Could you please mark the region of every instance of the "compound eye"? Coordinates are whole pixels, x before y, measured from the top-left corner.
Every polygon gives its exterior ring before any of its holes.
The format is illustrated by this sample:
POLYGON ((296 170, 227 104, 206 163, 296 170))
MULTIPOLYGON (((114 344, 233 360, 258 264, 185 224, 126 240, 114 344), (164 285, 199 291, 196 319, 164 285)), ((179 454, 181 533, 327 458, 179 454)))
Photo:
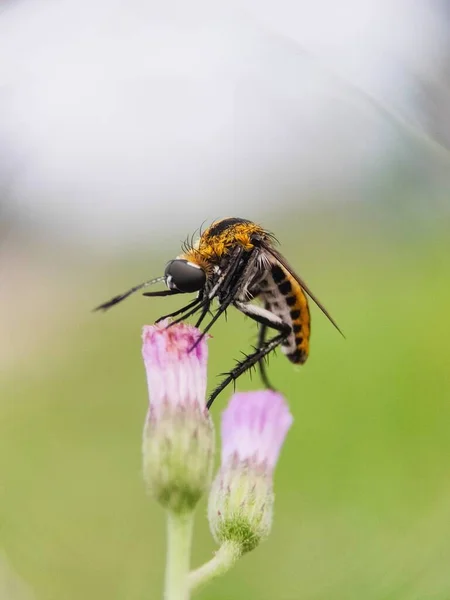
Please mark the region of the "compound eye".
POLYGON ((166 282, 169 288, 177 290, 184 293, 188 293, 198 291, 203 288, 206 282, 206 275, 203 269, 196 265, 184 259, 175 259, 168 264, 165 271, 166 282))

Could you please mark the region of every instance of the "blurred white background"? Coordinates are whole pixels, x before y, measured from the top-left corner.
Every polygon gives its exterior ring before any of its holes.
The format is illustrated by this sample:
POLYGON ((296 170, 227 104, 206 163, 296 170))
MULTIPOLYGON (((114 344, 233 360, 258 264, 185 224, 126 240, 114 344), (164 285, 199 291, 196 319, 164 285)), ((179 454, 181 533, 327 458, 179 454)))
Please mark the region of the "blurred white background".
POLYGON ((4 227, 3 237, 20 223, 61 240, 71 238, 90 250, 99 243, 107 254, 127 245, 149 244, 149 237, 164 231, 169 224, 180 235, 194 230, 204 220, 236 214, 264 221, 264 213, 284 205, 363 197, 368 176, 377 176, 399 144, 415 142, 408 129, 396 128, 385 114, 363 96, 366 92, 421 132, 433 132, 429 117, 437 105, 424 103, 424 86, 433 92, 448 58, 448 19, 445 2, 425 0, 345 0, 230 2, 226 3, 129 0, 9 0, 0 11, 0 185, 4 227))

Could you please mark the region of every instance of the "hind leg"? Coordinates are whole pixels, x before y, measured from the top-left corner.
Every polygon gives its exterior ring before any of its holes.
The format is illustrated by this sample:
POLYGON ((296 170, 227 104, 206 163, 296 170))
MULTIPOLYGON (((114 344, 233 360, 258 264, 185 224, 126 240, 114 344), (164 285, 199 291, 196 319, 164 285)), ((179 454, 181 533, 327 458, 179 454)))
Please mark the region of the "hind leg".
POLYGON ((219 394, 226 387, 254 365, 259 364, 263 361, 265 357, 286 339, 292 331, 290 325, 281 320, 278 316, 272 313, 268 310, 258 306, 238 301, 234 301, 233 305, 244 314, 261 324, 271 328, 278 332, 276 336, 265 342, 253 353, 245 357, 242 361, 238 362, 211 394, 207 403, 207 408, 210 408, 214 400, 219 394))
MULTIPOLYGON (((274 386, 270 382, 267 374, 266 365, 266 357, 262 357, 258 363, 261 379, 265 387, 272 390, 275 390, 274 386)), ((267 328, 267 324, 261 324, 259 330, 257 348, 260 349, 264 346, 266 336, 267 328)))

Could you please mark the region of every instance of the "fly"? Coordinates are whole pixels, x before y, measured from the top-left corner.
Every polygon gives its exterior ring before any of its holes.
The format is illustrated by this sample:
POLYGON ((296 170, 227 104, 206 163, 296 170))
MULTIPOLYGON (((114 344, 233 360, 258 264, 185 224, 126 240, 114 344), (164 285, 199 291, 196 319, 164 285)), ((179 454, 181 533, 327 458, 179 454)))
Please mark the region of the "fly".
POLYGON ((195 299, 185 306, 167 315, 160 317, 157 322, 167 318, 175 318, 169 326, 184 320, 193 315, 199 315, 195 326, 199 328, 210 311, 213 301, 218 300, 218 307, 196 342, 195 347, 229 306, 233 306, 259 324, 258 342, 255 351, 236 364, 211 394, 207 403, 208 409, 223 389, 254 365, 258 365, 264 385, 272 389, 265 367, 264 358, 279 346, 290 361, 295 364, 302 364, 308 359, 311 325, 308 298, 312 299, 341 334, 341 330, 325 308, 275 247, 275 237, 254 222, 240 218, 225 218, 215 222, 203 232, 195 243, 185 243, 183 253, 167 264, 164 275, 140 284, 102 304, 95 310, 105 310, 118 303, 137 291, 159 282, 164 282, 168 289, 144 293, 145 296, 155 297, 189 293, 196 293, 195 299), (268 337, 269 330, 275 333, 272 337, 268 337), (258 305, 252 300, 260 300, 258 305))

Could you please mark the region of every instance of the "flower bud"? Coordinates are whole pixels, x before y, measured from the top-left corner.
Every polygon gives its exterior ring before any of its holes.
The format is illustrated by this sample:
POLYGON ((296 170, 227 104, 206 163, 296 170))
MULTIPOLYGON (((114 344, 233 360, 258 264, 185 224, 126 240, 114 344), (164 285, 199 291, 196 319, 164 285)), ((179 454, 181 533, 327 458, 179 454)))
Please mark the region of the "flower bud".
POLYGON ((240 545, 242 552, 247 552, 253 549, 269 535, 272 523, 274 498, 273 487, 273 473, 283 442, 292 422, 292 417, 282 396, 272 391, 267 390, 258 392, 240 393, 233 396, 222 418, 222 455, 221 468, 213 483, 209 498, 208 513, 211 531, 217 543, 221 545, 225 542, 234 542, 240 545))
POLYGON ((143 475, 149 492, 165 508, 178 514, 193 511, 201 495, 210 487, 214 450, 214 430, 205 400, 206 386, 207 346, 205 337, 193 350, 193 346, 201 333, 195 327, 181 323, 168 328, 165 321, 153 326, 145 326, 143 330, 143 356, 146 370, 150 402, 143 437, 143 475))

